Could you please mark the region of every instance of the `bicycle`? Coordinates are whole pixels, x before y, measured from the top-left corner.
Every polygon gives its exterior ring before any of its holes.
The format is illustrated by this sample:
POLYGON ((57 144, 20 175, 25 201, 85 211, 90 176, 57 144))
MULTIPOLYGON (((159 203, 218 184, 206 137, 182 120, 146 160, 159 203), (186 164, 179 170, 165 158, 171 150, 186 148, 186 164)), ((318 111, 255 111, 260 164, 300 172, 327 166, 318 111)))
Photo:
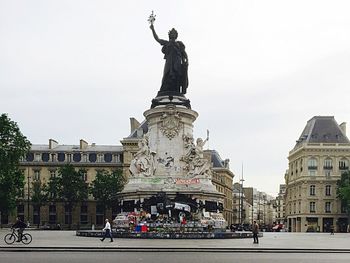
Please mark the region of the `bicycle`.
MULTIPOLYGON (((16 229, 12 229, 12 233, 5 235, 4 240, 6 244, 12 244, 17 240, 19 240, 19 235, 16 231, 16 229)), ((28 233, 24 233, 26 234, 22 234, 21 242, 26 245, 30 244, 32 240, 32 236, 28 233)))

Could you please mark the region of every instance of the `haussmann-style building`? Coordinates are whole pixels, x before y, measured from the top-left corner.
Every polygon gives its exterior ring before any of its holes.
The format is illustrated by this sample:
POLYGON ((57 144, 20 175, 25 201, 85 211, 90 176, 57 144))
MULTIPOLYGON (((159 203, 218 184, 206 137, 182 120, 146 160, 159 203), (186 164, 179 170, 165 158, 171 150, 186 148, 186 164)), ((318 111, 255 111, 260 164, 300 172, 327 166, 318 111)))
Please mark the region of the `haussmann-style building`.
POLYGON ((350 142, 346 135, 346 123, 338 124, 333 116, 315 116, 309 120, 292 150, 290 151, 288 156, 289 164, 288 172, 285 176, 286 189, 285 198, 285 205, 287 224, 288 230, 292 232, 310 232, 315 231, 324 232, 328 232, 333 225, 335 231, 345 232, 348 224, 345 210, 337 196, 337 182, 340 178, 342 172, 348 170, 350 157, 350 142))
MULTIPOLYGON (((13 214, 7 215, 2 215, 1 221, 2 225, 6 225, 14 223, 17 215, 24 221, 36 226, 43 228, 66 228, 69 224, 74 228, 91 228, 92 225, 102 226, 104 223, 104 209, 90 195, 88 200, 75 205, 73 211, 70 211, 64 202, 48 202, 40 207, 32 203, 33 187, 33 182, 39 182, 43 185, 49 182, 50 178, 58 176, 58 169, 63 166, 69 164, 73 165, 77 170, 80 169, 84 170, 83 179, 86 183, 91 183, 99 170, 111 171, 118 169, 123 169, 123 150, 122 146, 112 145, 97 145, 93 143, 89 145, 85 140, 80 140, 79 145, 62 145, 50 138, 49 144, 34 144, 25 158, 20 161, 20 167, 25 177, 25 185, 22 194, 17 201, 17 207, 13 214)), ((108 218, 115 217, 118 212, 116 208, 108 211, 106 215, 108 218)))

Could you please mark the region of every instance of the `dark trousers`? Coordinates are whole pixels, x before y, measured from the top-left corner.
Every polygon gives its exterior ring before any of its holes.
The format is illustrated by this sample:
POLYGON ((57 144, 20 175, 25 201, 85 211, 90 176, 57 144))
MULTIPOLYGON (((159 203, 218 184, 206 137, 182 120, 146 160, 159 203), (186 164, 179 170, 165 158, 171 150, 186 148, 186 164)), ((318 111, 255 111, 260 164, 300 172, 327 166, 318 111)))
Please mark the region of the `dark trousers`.
POLYGON ((253 233, 254 244, 255 243, 259 243, 258 238, 258 233, 253 233))
POLYGON ((18 241, 21 241, 22 239, 23 234, 24 230, 24 228, 20 228, 17 230, 18 234, 18 241))
POLYGON ((101 238, 102 242, 106 237, 108 237, 112 240, 110 241, 113 241, 113 239, 112 235, 111 230, 107 229, 106 228, 105 233, 102 239, 101 238))

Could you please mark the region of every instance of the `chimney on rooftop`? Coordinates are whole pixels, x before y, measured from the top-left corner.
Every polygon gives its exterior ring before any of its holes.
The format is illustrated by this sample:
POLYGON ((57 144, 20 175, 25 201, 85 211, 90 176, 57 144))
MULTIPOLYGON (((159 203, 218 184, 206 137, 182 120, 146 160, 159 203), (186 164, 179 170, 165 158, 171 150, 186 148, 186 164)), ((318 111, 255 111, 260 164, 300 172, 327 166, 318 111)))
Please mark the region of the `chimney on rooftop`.
POLYGON ((344 134, 345 136, 346 134, 346 122, 342 122, 339 126, 342 131, 344 134))
POLYGON ((85 140, 81 139, 80 140, 80 148, 81 150, 85 150, 88 146, 88 144, 85 140))
POLYGON ((49 139, 49 149, 52 149, 58 146, 58 142, 53 139, 49 139))
POLYGON ((131 117, 130 120, 130 131, 131 129, 130 133, 131 133, 140 126, 140 123, 133 117, 131 117))

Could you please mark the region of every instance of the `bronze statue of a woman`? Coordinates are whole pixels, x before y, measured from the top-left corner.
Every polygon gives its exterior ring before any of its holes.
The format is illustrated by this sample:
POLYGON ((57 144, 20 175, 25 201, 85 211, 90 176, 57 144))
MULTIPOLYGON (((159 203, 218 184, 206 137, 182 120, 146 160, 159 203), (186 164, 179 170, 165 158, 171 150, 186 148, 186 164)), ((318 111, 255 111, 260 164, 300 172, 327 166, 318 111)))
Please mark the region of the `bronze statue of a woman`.
POLYGON ((162 47, 162 53, 164 53, 165 64, 164 69, 161 88, 157 96, 165 96, 174 95, 183 96, 186 92, 188 85, 188 77, 187 73, 188 67, 188 59, 187 55, 185 51, 185 45, 181 42, 176 40, 178 36, 177 32, 174 28, 168 32, 169 40, 164 40, 159 38, 156 33, 153 24, 153 20, 150 26, 151 30, 155 39, 162 47))

